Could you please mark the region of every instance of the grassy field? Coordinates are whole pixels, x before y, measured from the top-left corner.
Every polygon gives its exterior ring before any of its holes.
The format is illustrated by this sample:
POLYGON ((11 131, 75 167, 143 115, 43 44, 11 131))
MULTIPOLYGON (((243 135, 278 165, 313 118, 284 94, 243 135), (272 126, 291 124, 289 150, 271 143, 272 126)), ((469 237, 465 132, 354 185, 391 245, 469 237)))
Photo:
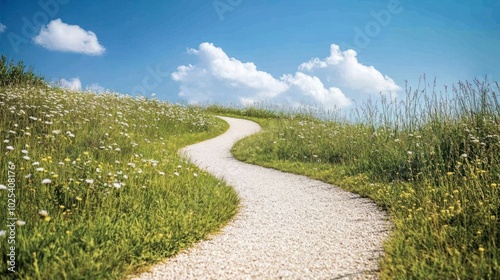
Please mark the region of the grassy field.
POLYGON ((30 70, 26 72, 22 64, 7 64, 4 58, 0 64, 0 167, 0 221, 0 279, 119 279, 172 255, 220 228, 237 212, 238 198, 233 189, 180 158, 177 154, 179 148, 220 134, 228 128, 226 123, 197 109, 180 106, 142 97, 135 98, 111 93, 101 94, 74 92, 49 87, 30 70), (14 253, 15 263, 8 263, 14 253))
POLYGON ((390 239, 384 244, 385 256, 381 264, 381 275, 383 279, 500 279, 500 230, 499 226, 500 206, 500 107, 498 96, 498 85, 491 85, 477 81, 473 84, 462 83, 450 92, 438 92, 432 88, 412 90, 407 88, 407 96, 400 102, 384 99, 378 104, 368 102, 354 111, 348 118, 332 116, 330 121, 320 120, 307 114, 278 114, 261 110, 233 110, 212 106, 211 111, 249 117, 261 123, 265 132, 242 140, 232 149, 236 157, 247 162, 305 175, 338 185, 343 188, 371 198, 382 207, 388 210, 394 226, 390 239))
POLYGON ((238 198, 233 189, 180 158, 177 153, 179 148, 218 135, 227 129, 227 124, 212 115, 219 114, 249 118, 257 121, 264 127, 264 132, 240 141, 233 150, 236 157, 245 161, 316 178, 371 198, 388 212, 394 225, 390 238, 384 245, 385 256, 381 263, 382 279, 500 279, 500 250, 497 246, 500 236, 500 121, 499 86, 476 81, 472 84, 462 83, 448 92, 441 93, 430 87, 415 90, 409 89, 402 101, 383 99, 378 103, 369 102, 359 107, 347 118, 323 112, 322 119, 311 116, 322 111, 266 110, 251 108, 238 109, 214 106, 205 109, 175 105, 149 98, 106 93, 73 92, 50 87, 30 69, 26 72, 23 64, 8 63, 4 56, 0 60, 0 206, 0 220, 4 221, 0 229, 0 279, 119 279, 175 254, 223 226, 237 213, 238 198), (8 262, 14 253, 15 264, 8 262))

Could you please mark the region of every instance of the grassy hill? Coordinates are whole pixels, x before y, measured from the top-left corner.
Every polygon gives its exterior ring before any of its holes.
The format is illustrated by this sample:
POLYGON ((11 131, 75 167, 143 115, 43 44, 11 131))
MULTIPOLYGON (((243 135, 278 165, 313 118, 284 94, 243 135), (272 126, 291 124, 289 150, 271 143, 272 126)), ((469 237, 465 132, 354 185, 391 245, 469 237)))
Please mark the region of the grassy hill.
MULTIPOLYGON (((242 140, 233 149, 233 154, 240 160, 290 172, 301 174, 335 184, 343 188, 371 198, 389 212, 394 228, 389 240, 384 245, 385 252, 381 273, 382 279, 500 279, 500 103, 498 86, 475 80, 474 84, 461 83, 450 92, 438 92, 432 88, 408 90, 406 97, 399 101, 384 99, 379 104, 367 103, 355 111, 348 119, 335 116, 334 121, 319 120, 307 114, 297 114, 291 109, 287 118, 280 114, 270 118, 252 118, 262 124, 264 132, 242 140)), ((232 110, 214 107, 211 111, 239 114, 244 117, 261 116, 270 113, 232 110)))
POLYGON ((32 71, 25 72, 22 64, 3 67, 3 83, 0 87, 0 167, 0 218, 3 222, 0 228, 0 278, 10 278, 14 276, 8 269, 14 269, 19 279, 118 279, 172 255, 220 228, 236 213, 239 200, 233 189, 180 158, 177 154, 179 148, 220 134, 228 128, 226 123, 197 109, 172 104, 142 97, 132 97, 111 93, 101 94, 74 92, 47 86, 41 79, 33 79, 32 71), (8 262, 11 254, 15 254, 15 268, 8 262), (16 226, 6 227, 11 221, 16 226), (10 72, 23 73, 11 76, 10 72))

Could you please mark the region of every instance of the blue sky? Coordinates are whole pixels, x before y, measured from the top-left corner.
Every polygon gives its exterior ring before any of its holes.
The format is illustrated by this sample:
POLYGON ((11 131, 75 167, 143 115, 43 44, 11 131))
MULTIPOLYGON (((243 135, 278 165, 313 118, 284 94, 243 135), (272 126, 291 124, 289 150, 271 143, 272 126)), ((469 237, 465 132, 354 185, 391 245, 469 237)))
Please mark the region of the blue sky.
POLYGON ((323 105, 327 107, 348 107, 380 92, 385 95, 398 96, 404 95, 405 80, 415 87, 423 74, 445 85, 488 75, 492 81, 500 78, 500 56, 498 51, 500 44, 500 1, 496 0, 398 0, 309 0, 233 0, 109 1, 47 0, 33 1, 0 0, 0 52, 16 60, 21 60, 51 81, 60 81, 61 85, 75 89, 91 87, 95 90, 109 89, 124 93, 149 95, 154 92, 158 98, 174 102, 238 104, 250 104, 263 100, 275 103, 297 104, 302 102, 323 105))

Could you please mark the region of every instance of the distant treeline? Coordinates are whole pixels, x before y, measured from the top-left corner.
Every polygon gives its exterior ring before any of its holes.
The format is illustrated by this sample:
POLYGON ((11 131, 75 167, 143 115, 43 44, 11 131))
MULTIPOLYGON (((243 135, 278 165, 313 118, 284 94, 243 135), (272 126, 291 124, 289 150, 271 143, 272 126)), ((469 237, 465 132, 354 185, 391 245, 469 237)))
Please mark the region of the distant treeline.
POLYGON ((35 74, 32 67, 28 67, 27 71, 25 69, 26 67, 22 61, 20 61, 16 64, 13 59, 9 62, 5 55, 1 55, 0 60, 0 87, 12 85, 27 85, 42 86, 47 85, 43 77, 35 74))

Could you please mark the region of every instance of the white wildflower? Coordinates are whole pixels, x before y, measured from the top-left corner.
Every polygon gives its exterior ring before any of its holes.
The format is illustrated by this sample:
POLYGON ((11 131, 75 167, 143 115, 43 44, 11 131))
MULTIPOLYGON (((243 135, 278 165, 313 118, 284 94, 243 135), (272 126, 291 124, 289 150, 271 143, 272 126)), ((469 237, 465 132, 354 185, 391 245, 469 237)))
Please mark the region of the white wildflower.
POLYGON ((41 183, 44 184, 50 184, 52 181, 49 179, 43 179, 41 183))

